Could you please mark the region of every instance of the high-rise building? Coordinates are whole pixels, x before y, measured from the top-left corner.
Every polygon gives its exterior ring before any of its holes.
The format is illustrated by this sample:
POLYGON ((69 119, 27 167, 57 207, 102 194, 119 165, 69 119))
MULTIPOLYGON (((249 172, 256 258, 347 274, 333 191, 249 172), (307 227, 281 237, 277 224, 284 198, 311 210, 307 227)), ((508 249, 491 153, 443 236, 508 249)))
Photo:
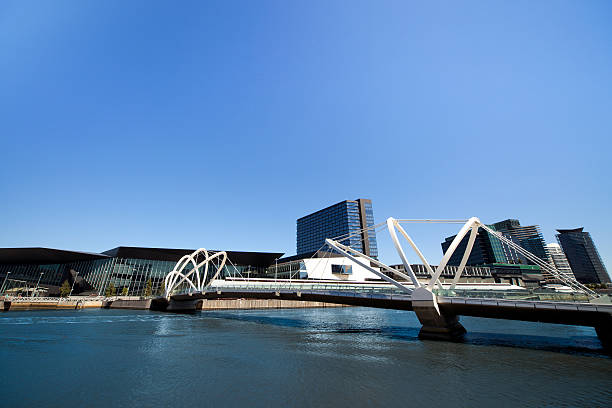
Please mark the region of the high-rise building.
POLYGON ((365 229, 374 225, 374 220, 371 199, 358 199, 356 200, 346 200, 305 216, 297 220, 297 254, 301 254, 318 251, 325 243, 326 238, 349 238, 339 241, 343 244, 374 258, 378 256, 376 236, 374 229, 365 229))
POLYGON ((522 247, 543 260, 547 260, 548 256, 545 247, 545 241, 538 225, 525 226, 521 226, 519 220, 513 219, 509 219, 492 224, 494 229, 501 232, 505 235, 508 235, 515 239, 519 244, 522 247))
MULTIPOLYGON (((518 252, 508 245, 502 242, 492 234, 480 227, 472 249, 466 264, 474 266, 479 265, 499 263, 508 264, 526 264, 527 260, 518 252)), ((459 265, 466 249, 469 238, 469 233, 462 240, 456 250, 448 261, 448 265, 459 265)), ((445 253, 457 235, 447 237, 441 244, 443 252, 445 253)), ((520 245, 515 238, 508 234, 504 234, 505 237, 520 245)), ((488 227, 495 229, 492 225, 488 227)))
POLYGON ((573 229, 558 229, 557 239, 563 250, 566 256, 575 278, 582 283, 610 283, 611 281, 605 266, 589 233, 583 231, 583 227, 573 229))
POLYGON ((555 243, 550 243, 546 245, 546 249, 548 254, 548 262, 553 266, 566 278, 573 279, 574 277, 572 270, 564 253, 559 244, 555 243))

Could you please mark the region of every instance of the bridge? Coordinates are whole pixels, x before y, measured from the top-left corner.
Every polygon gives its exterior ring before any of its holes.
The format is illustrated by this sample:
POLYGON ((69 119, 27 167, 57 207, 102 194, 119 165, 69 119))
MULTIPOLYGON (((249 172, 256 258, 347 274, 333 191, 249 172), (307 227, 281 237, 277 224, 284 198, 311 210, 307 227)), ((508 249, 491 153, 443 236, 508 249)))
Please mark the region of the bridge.
POLYGON ((165 278, 165 297, 154 300, 152 309, 180 312, 197 310, 203 300, 235 298, 274 299, 323 302, 349 305, 414 311, 422 326, 418 337, 425 339, 457 340, 466 332, 459 320, 460 316, 468 316, 586 326, 594 327, 603 347, 612 350, 612 303, 534 255, 484 224, 476 217, 466 220, 397 220, 391 217, 384 223, 369 228, 386 227, 405 268, 402 272, 341 243, 352 235, 326 240, 326 245, 379 277, 383 282, 354 283, 287 279, 270 281, 235 277, 218 278, 227 261, 227 254, 223 252, 210 253, 204 249, 200 249, 178 261, 174 269, 165 278), (566 294, 539 290, 460 289, 458 282, 465 267, 479 228, 488 232, 563 283, 572 290, 566 294), (444 222, 464 224, 434 270, 401 224, 412 222, 444 222), (469 233, 468 242, 455 276, 450 285, 441 283, 439 279, 450 258, 463 239, 469 233), (430 280, 423 283, 417 279, 398 237, 399 231, 429 272, 430 280))

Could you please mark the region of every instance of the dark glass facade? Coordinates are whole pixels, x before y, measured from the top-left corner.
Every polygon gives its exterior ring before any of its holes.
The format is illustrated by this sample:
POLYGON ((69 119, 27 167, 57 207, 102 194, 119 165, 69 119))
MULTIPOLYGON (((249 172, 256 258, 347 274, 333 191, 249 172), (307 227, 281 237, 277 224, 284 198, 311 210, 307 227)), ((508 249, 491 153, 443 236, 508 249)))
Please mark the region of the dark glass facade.
POLYGON ((357 200, 346 200, 301 218, 297 220, 297 254, 301 254, 318 251, 324 247, 326 238, 338 239, 343 244, 374 258, 378 256, 376 234, 373 229, 363 230, 374 225, 374 218, 371 200, 365 199, 357 200))
POLYGON ((566 256, 575 277, 580 283, 595 283, 599 284, 611 282, 610 277, 594 243, 589 233, 583 231, 583 227, 574 229, 559 229, 556 237, 566 256))
POLYGON ((508 219, 503 221, 493 224, 494 229, 503 233, 508 236, 512 237, 522 247, 538 257, 539 258, 546 261, 548 257, 543 236, 538 225, 525 226, 521 226, 519 221, 515 219, 508 219))
MULTIPOLYGON (((526 263, 526 259, 512 248, 502 242, 495 236, 484 229, 480 228, 467 262, 466 265, 480 265, 498 263, 526 263)), ((453 265, 458 266, 467 248, 467 244, 469 239, 469 232, 462 240, 454 253, 449 260, 448 265, 453 265)), ((456 235, 445 238, 441 245, 444 254, 447 251, 456 235)), ((517 242, 510 236, 504 234, 507 238, 517 242)), ((492 225, 488 227, 495 229, 492 225)))
MULTIPOLYGON (((479 228, 478 234, 471 253, 468 259, 467 265, 479 265, 499 263, 510 264, 531 264, 529 260, 508 245, 502 242, 492 234, 479 228)), ((492 229, 501 232, 503 236, 545 261, 548 259, 548 255, 542 234, 538 225, 526 226, 521 226, 519 221, 515 219, 508 219, 488 226, 492 229)), ((469 238, 469 233, 463 239, 455 252, 450 258, 449 265, 459 265, 464 252, 467 247, 467 243, 469 238)), ((455 236, 446 237, 442 245, 443 253, 447 250, 455 236)))

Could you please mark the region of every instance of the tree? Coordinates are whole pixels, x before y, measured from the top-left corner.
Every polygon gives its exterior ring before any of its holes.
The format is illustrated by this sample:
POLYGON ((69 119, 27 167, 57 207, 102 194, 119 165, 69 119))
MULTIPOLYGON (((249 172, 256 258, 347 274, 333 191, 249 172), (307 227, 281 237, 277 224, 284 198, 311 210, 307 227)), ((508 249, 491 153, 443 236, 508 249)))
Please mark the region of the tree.
POLYGON ((71 290, 71 287, 68 281, 69 280, 65 280, 60 288, 60 295, 61 297, 65 297, 68 296, 71 290))
POLYGON ((121 293, 122 296, 127 296, 128 294, 128 288, 124 286, 121 293))
POLYGON ((165 294, 165 282, 163 279, 162 281, 158 291, 158 294, 162 296, 165 294))
POLYGON ((143 293, 145 297, 151 297, 152 295, 152 282, 150 278, 149 278, 146 284, 146 286, 143 293))
POLYGON ((111 282, 107 287, 105 291, 105 296, 108 297, 115 296, 116 294, 116 289, 113 283, 111 282))

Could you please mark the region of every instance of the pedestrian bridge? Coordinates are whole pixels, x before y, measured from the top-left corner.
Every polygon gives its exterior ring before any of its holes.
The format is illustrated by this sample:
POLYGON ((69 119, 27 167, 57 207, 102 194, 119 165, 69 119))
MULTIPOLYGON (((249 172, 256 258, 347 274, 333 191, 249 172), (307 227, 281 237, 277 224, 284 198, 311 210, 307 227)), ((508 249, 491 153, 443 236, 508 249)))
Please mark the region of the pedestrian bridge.
POLYGON ((386 224, 405 269, 401 272, 340 243, 341 239, 327 239, 326 245, 379 276, 383 283, 367 282, 355 283, 303 280, 263 280, 240 277, 218 277, 228 259, 225 252, 208 253, 204 248, 182 258, 165 279, 166 297, 155 300, 153 308, 177 312, 197 310, 205 299, 249 298, 258 299, 277 299, 322 302, 350 305, 414 311, 423 326, 419 334, 421 338, 450 340, 460 338, 466 331, 459 321, 459 316, 467 316, 588 326, 594 327, 604 347, 612 350, 612 304, 609 297, 601 297, 572 278, 562 274, 552 266, 483 224, 476 218, 467 220, 435 269, 429 264, 414 242, 401 226, 401 220, 389 218, 386 224), (459 279, 465 266, 479 228, 485 229, 570 288, 570 292, 564 293, 541 289, 531 290, 513 290, 500 285, 473 287, 459 285, 459 279), (398 238, 396 230, 406 239, 421 261, 428 269, 431 279, 426 283, 418 282, 398 238), (469 232, 468 244, 452 284, 441 284, 439 278, 450 257, 469 232))
POLYGON ((421 301, 413 298, 412 294, 402 293, 392 288, 370 287, 366 288, 356 285, 303 283, 272 282, 266 285, 259 284, 255 285, 247 281, 219 281, 200 292, 194 292, 171 295, 166 310, 177 312, 194 311, 201 308, 201 300, 249 298, 254 299, 274 299, 321 302, 358 306, 414 311, 423 325, 419 337, 429 339, 444 339, 451 340, 459 337, 465 332, 459 321, 459 316, 468 316, 586 326, 594 327, 603 345, 611 348, 612 304, 606 303, 591 302, 576 294, 560 294, 531 291, 488 291, 482 290, 450 291, 442 292, 436 295, 436 300, 439 316, 431 310, 430 300, 421 301))

